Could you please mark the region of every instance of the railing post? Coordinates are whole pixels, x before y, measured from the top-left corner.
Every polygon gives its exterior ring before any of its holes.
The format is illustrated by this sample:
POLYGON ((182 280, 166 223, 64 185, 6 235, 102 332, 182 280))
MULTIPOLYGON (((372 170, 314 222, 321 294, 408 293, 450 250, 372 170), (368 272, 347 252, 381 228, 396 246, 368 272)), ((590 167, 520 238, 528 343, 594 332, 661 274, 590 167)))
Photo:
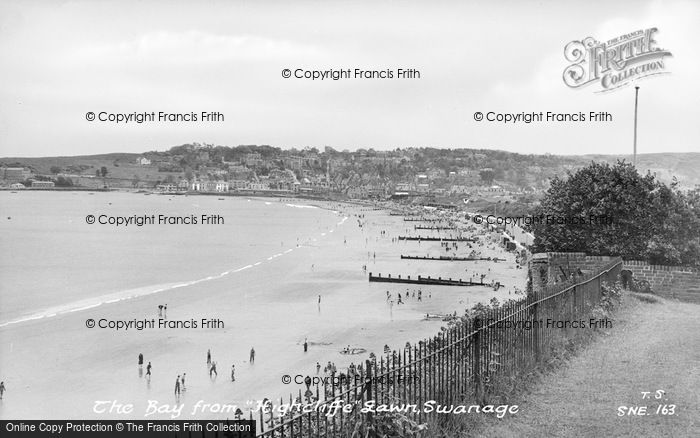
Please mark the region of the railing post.
POLYGON ((540 361, 539 331, 539 323, 536 322, 539 321, 538 312, 538 295, 536 291, 533 295, 535 300, 533 306, 533 316, 535 323, 535 328, 533 331, 533 343, 535 359, 536 363, 540 361))
POLYGON ((473 379, 475 390, 475 397, 478 404, 481 399, 481 360, 480 356, 481 350, 481 321, 479 318, 475 318, 474 322, 475 334, 474 332, 473 343, 473 379))
MULTIPOLYGON (((366 360, 366 379, 365 383, 366 385, 367 399, 365 400, 371 401, 373 400, 372 387, 372 364, 370 360, 366 360)), ((372 416, 371 412, 368 412, 367 415, 371 422, 372 416)))

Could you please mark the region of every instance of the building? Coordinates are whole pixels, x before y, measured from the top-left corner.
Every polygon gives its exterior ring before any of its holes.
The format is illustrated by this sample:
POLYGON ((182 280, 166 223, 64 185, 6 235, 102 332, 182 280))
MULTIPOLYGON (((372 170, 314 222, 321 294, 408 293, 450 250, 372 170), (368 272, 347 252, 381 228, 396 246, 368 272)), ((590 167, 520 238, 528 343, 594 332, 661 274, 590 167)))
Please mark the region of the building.
POLYGON ((231 180, 230 183, 230 189, 233 190, 244 190, 246 189, 248 184, 246 180, 240 180, 236 179, 238 180, 231 180))
POLYGON ((462 185, 452 185, 449 191, 453 194, 465 194, 473 192, 476 189, 472 186, 462 185))
POLYGON ((56 184, 52 181, 32 181, 31 186, 33 188, 54 188, 56 184))
POLYGON ((300 157, 296 156, 292 156, 287 158, 283 160, 285 167, 286 167, 293 170, 301 170, 303 166, 303 159, 300 157))
POLYGON ((150 160, 145 157, 139 157, 138 159, 137 157, 136 163, 137 165, 146 166, 151 165, 151 160, 150 160))
POLYGON ((12 189, 25 189, 26 187, 21 183, 14 183, 10 185, 11 190, 12 189))
POLYGON ((174 184, 170 183, 168 184, 160 184, 156 186, 157 190, 163 192, 173 192, 177 191, 178 186, 174 184))
POLYGON ((252 190, 265 191, 269 190, 269 187, 268 183, 262 182, 251 182, 248 186, 249 189, 252 190))
POLYGON ((200 181, 194 180, 191 185, 191 190, 195 191, 210 192, 229 192, 229 183, 224 181, 200 181))
POLYGON ((189 188, 189 183, 187 179, 183 179, 178 182, 177 189, 180 191, 187 191, 189 188))
POLYGON ((29 169, 21 168, 13 168, 10 167, 6 168, 2 168, 2 173, 3 179, 13 182, 19 182, 27 180, 31 176, 31 172, 29 169))
POLYGON ((262 159, 261 154, 257 153, 247 153, 245 157, 244 162, 246 166, 256 166, 262 163, 262 159))

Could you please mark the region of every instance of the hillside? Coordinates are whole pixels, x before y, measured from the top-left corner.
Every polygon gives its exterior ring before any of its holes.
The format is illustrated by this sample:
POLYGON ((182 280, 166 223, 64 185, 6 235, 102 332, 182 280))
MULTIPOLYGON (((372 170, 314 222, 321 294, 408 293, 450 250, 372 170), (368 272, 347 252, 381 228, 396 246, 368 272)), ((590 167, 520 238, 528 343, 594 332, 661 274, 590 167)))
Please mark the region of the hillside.
MULTIPOLYGON (((321 181, 330 168, 331 183, 350 184, 358 187, 383 186, 416 180, 418 175, 427 174, 431 187, 442 187, 447 190, 454 185, 499 184, 512 188, 546 189, 550 178, 585 166, 592 161, 615 162, 619 160, 631 161, 631 155, 550 155, 521 154, 495 150, 415 148, 399 149, 387 152, 361 149, 353 152, 345 151, 340 152, 328 147, 323 152, 310 147, 301 151, 254 145, 233 147, 186 144, 160 152, 152 151, 141 154, 129 153, 114 153, 88 156, 27 158, 19 157, 0 158, 0 166, 29 168, 35 175, 51 175, 59 172, 71 176, 76 184, 87 186, 100 186, 94 179, 96 172, 103 167, 107 167, 109 185, 116 187, 149 187, 160 181, 177 181, 190 171, 200 177, 205 177, 218 168, 228 173, 230 163, 244 163, 260 177, 275 169, 289 169, 294 159, 304 164, 294 168, 299 178, 306 177, 321 181), (137 157, 148 157, 154 163, 144 166, 136 163, 137 157), (492 177, 484 181, 479 172, 484 169, 492 169, 492 177), (259 156, 250 167, 248 159, 251 154, 259 156)), ((676 177, 682 188, 689 189, 700 183, 700 153, 672 153, 639 154, 638 169, 642 172, 651 171, 662 181, 668 184, 676 177)), ((240 178, 229 173, 229 178, 240 178)))
MULTIPOLYGON (((682 186, 690 188, 700 183, 700 153, 667 153, 639 154, 637 161, 637 168, 644 173, 648 170, 655 174, 661 180, 668 183, 676 176, 682 186)), ((602 161, 613 163, 619 160, 632 161, 632 155, 585 155, 581 158, 597 161, 602 161)))
POLYGON ((52 166, 57 166, 65 169, 74 166, 87 166, 98 169, 103 166, 107 166, 111 167, 115 162, 133 162, 142 154, 126 153, 111 153, 107 154, 79 156, 39 157, 26 158, 22 157, 12 157, 0 158, 0 164, 11 167, 16 165, 31 168, 34 173, 43 174, 51 174, 50 170, 52 166))

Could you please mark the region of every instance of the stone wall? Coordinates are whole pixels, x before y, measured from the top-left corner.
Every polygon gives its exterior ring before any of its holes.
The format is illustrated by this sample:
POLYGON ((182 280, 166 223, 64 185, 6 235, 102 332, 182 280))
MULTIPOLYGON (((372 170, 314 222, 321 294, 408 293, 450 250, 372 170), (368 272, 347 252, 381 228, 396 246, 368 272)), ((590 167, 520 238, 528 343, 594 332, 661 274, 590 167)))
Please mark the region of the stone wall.
POLYGON ((700 303, 700 272, 696 269, 688 267, 655 265, 651 265, 643 261, 635 261, 630 260, 624 261, 623 268, 631 271, 635 280, 645 280, 650 283, 652 291, 658 295, 690 302, 700 303))
POLYGON ((547 284, 555 284, 571 277, 573 275, 588 274, 609 263, 615 259, 615 257, 609 256, 589 256, 582 252, 550 252, 548 253, 541 253, 533 255, 530 260, 530 273, 533 283, 533 288, 540 288, 547 284))
MULTIPOLYGON (((631 271, 634 279, 639 281, 644 280, 649 282, 654 293, 665 297, 700 303, 700 271, 694 268, 674 266, 651 265, 646 262, 629 260, 623 262, 623 268, 631 271)), ((565 276, 570 277, 572 273, 576 274, 580 273, 587 274, 611 262, 616 257, 606 256, 589 256, 581 252, 551 252, 535 254, 529 259, 529 267, 533 288, 538 289, 562 281, 565 276)))

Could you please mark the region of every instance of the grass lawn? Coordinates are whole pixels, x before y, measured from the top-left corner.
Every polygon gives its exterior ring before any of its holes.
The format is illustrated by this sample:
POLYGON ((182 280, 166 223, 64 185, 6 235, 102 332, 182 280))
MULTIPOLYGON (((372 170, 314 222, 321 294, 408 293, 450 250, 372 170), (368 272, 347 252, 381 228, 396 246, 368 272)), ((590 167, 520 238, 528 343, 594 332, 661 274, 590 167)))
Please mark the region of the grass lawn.
POLYGON ((564 367, 546 377, 518 400, 511 401, 521 407, 517 415, 487 422, 474 436, 489 437, 700 437, 700 305, 659 299, 652 303, 639 300, 637 294, 625 294, 622 306, 614 316, 613 327, 577 355, 564 367), (618 416, 619 406, 647 406, 648 416, 618 416), (676 404, 675 415, 669 416, 656 415, 656 408, 660 404, 676 404), (666 391, 662 399, 656 400, 653 393, 658 390, 666 391), (642 399, 642 391, 651 392, 650 399, 642 399))

